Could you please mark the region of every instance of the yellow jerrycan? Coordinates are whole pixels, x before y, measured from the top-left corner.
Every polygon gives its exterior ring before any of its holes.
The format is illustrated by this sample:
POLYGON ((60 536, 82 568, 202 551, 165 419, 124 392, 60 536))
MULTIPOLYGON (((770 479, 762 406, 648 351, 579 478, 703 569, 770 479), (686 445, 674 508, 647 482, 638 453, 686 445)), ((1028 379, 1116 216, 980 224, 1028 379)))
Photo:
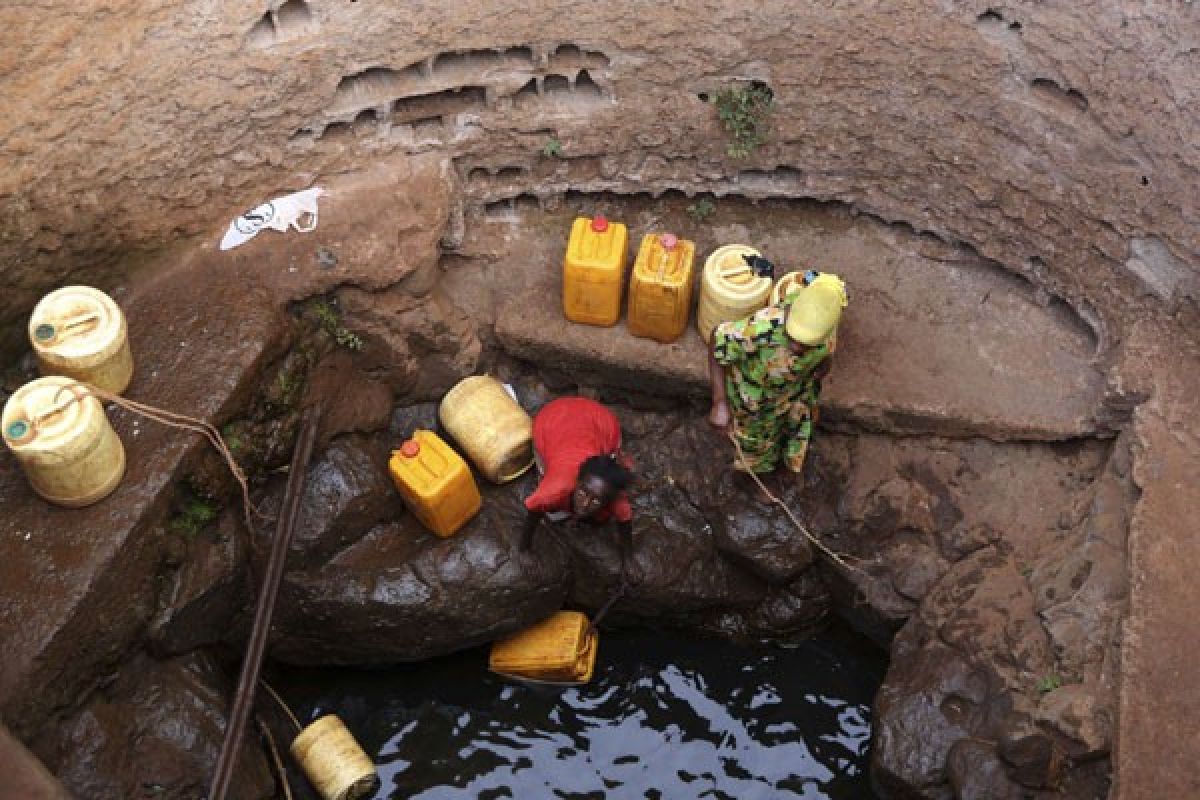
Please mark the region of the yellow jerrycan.
POLYGON ((765 306, 769 297, 772 286, 772 278, 755 275, 742 256, 761 256, 759 251, 746 245, 730 244, 721 247, 714 251, 706 261, 701 282, 701 292, 697 315, 697 327, 705 342, 710 342, 713 330, 721 322, 743 318, 765 306))
POLYGON ((573 322, 606 327, 614 325, 619 319, 629 232, 624 224, 610 221, 601 215, 591 219, 583 217, 576 218, 573 223, 564 260, 563 289, 563 307, 566 318, 573 322))
POLYGON ((504 675, 530 681, 570 685, 589 682, 593 675, 598 646, 598 635, 590 626, 588 619, 583 613, 571 611, 558 611, 546 619, 505 639, 494 642, 489 657, 489 670, 504 675))
POLYGON ((319 718, 303 729, 294 739, 290 749, 293 758, 300 764, 309 780, 324 800, 358 800, 374 795, 379 787, 380 781, 374 764, 339 717, 331 714, 319 718))
POLYGON ((787 273, 779 278, 772 289, 770 300, 772 305, 780 304, 789 296, 803 289, 806 285, 804 280, 805 270, 787 273))
POLYGON ((480 510, 481 497, 469 467, 463 459, 433 431, 416 430, 411 438, 394 451, 389 462, 389 469, 396 487, 410 510, 426 527, 439 536, 447 538, 456 532, 480 510))
POLYGON ((88 393, 85 387, 73 379, 61 376, 50 376, 37 379, 19 388, 7 401, 0 419, 4 441, 14 454, 34 490, 51 503, 70 508, 79 508, 98 502, 117 488, 124 474, 126 461, 123 445, 111 425, 99 400, 88 393))
POLYGON ((29 338, 43 375, 64 375, 116 394, 124 393, 133 375, 133 361, 128 339, 126 318, 117 305, 106 293, 87 286, 68 286, 49 293, 35 307, 29 322, 29 338))
POLYGON ((633 335, 667 343, 677 340, 686 328, 691 308, 695 246, 692 241, 679 239, 669 234, 649 234, 643 237, 635 262, 630 282, 627 325, 633 335))
POLYGON ((526 472, 534 463, 532 439, 532 420, 498 380, 489 375, 466 377, 446 394, 439 405, 439 419, 445 429, 465 452, 471 461, 489 481, 500 485, 513 480, 526 472))

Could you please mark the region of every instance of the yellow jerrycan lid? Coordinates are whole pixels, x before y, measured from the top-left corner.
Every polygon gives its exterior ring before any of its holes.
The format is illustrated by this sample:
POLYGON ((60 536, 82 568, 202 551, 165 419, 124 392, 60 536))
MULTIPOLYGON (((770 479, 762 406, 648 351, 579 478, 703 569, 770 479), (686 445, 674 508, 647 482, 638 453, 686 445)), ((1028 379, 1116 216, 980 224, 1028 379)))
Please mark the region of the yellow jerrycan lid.
POLYGON ((761 294, 765 295, 772 283, 772 278, 756 275, 743 256, 761 256, 761 252, 755 248, 740 244, 729 244, 716 249, 706 261, 704 271, 705 279, 714 289, 724 294, 746 297, 755 297, 761 294))
POLYGON ((57 452, 93 425, 96 416, 105 414, 99 400, 88 392, 86 387, 73 379, 61 376, 47 376, 28 383, 18 389, 6 403, 0 423, 5 444, 15 452, 28 453, 41 452, 48 453, 57 452))
POLYGON ((86 286, 67 286, 43 296, 31 314, 28 331, 32 348, 41 357, 48 357, 54 361, 68 360, 77 367, 87 368, 105 362, 124 346, 126 338, 126 325, 124 316, 117 304, 105 292, 86 286))

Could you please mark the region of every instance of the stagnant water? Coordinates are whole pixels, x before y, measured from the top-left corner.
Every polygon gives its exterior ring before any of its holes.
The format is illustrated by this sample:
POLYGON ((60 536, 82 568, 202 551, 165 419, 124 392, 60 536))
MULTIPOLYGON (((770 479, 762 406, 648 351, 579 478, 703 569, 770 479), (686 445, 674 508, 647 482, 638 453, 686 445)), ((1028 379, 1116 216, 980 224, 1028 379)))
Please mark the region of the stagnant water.
POLYGON ((307 721, 325 713, 338 713, 376 762, 383 783, 376 800, 468 798, 534 800, 542 798, 660 798, 670 800, 693 798, 854 798, 873 798, 866 775, 871 701, 885 670, 881 655, 843 634, 830 634, 787 649, 776 646, 746 647, 679 634, 604 632, 594 680, 584 688, 554 689, 513 684, 486 672, 486 649, 384 671, 291 671, 277 679, 290 704, 307 721))

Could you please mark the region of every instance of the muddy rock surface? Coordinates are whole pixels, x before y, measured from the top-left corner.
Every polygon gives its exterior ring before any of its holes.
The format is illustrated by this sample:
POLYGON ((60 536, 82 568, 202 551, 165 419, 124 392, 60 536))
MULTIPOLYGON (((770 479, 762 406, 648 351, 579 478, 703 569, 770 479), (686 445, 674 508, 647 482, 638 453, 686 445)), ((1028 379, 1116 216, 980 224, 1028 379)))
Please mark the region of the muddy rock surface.
MULTIPOLYGON (((129 800, 133 798, 167 798, 187 800, 206 795, 223 737, 230 686, 223 673, 212 661, 198 654, 160 663, 140 656, 118 681, 93 697, 85 706, 38 742, 37 750, 75 797, 99 800, 129 800)), ((256 734, 248 734, 229 797, 241 800, 266 800, 275 796, 275 784, 256 734)))

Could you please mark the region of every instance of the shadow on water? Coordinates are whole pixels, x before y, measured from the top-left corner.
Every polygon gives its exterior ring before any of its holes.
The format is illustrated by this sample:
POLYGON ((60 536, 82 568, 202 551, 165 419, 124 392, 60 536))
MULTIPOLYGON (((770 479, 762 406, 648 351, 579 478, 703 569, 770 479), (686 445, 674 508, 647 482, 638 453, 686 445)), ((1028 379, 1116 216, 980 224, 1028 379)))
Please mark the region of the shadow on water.
POLYGON ((486 671, 486 648, 384 671, 290 670, 277 681, 296 711, 307 720, 326 713, 338 713, 376 762, 383 783, 376 800, 468 798, 534 800, 542 798, 659 798, 663 800, 710 799, 825 798, 862 800, 873 797, 866 774, 871 702, 886 669, 882 655, 844 634, 830 634, 793 647, 744 647, 677 634, 641 632, 602 633, 595 679, 587 686, 560 690, 511 684, 486 671))

